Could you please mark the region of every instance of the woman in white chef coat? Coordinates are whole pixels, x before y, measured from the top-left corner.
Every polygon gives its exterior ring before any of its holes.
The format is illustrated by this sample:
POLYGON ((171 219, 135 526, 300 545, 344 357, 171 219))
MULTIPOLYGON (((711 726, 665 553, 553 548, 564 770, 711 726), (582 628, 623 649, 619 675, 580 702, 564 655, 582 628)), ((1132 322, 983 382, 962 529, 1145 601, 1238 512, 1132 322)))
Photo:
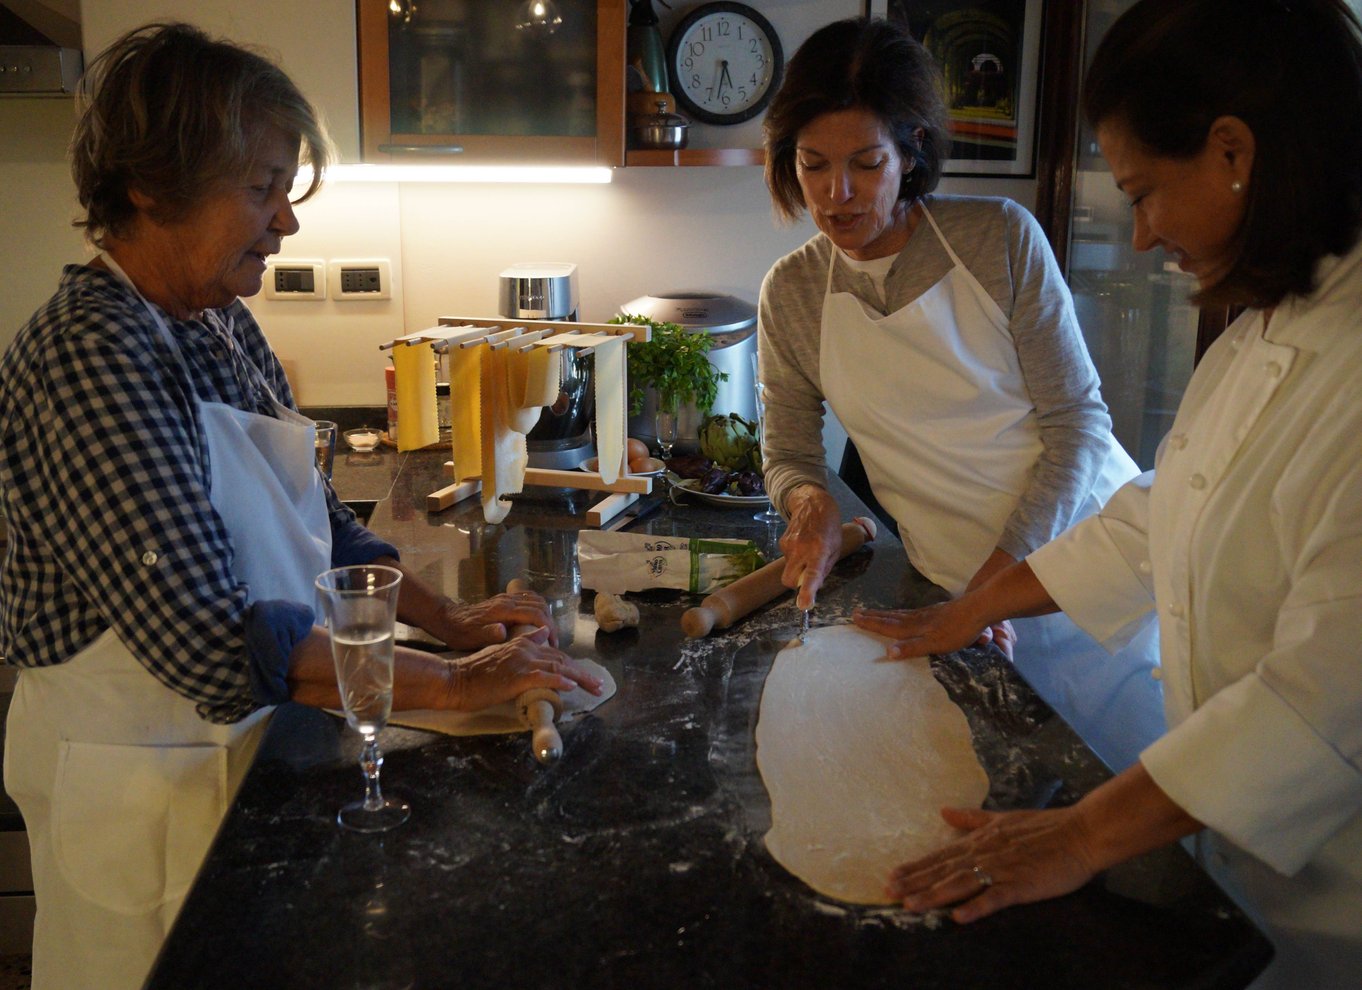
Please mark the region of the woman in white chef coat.
MULTIPOLYGON (((21 668, 6 731, 5 780, 28 825, 37 905, 32 984, 38 990, 139 987, 251 756, 269 707, 287 700, 337 707, 339 701, 328 638, 314 614, 314 579, 330 566, 376 562, 401 567, 395 550, 359 525, 315 467, 312 423, 298 414, 280 365, 240 298, 260 291, 266 260, 298 226, 290 196, 301 153, 315 171, 303 199, 315 191, 330 153, 315 113, 284 73, 264 58, 181 25, 151 25, 121 38, 90 67, 71 151, 84 228, 101 253, 87 264, 67 266, 56 293, 17 335, 0 367, 0 486, 10 541, 0 580, 3 655, 21 668)), ((456 605, 405 571, 398 616, 459 649, 481 649, 461 663, 398 649, 394 706, 478 709, 533 687, 599 689, 550 643, 549 614, 538 596, 501 596, 473 606, 456 605), (509 625, 543 626, 536 634, 505 642, 509 625)))
MULTIPOLYGON (((1115 440, 1066 286, 1039 226, 1027 211, 1006 199, 933 195, 949 145, 938 66, 903 27, 883 20, 858 18, 836 22, 815 32, 793 57, 766 117, 767 182, 778 214, 792 220, 807 209, 820 233, 772 267, 762 286, 759 319, 760 370, 767 402, 763 456, 767 489, 790 523, 780 543, 787 562, 784 578, 807 608, 836 558, 841 514, 827 489, 822 423, 826 401, 857 447, 875 497, 896 522, 914 568, 952 594, 960 594, 1092 512, 1139 470, 1115 440)), ((1151 619, 1115 657, 1062 616, 1017 622, 1015 648, 1006 622, 989 630, 1032 685, 1115 768, 1125 768, 1164 728, 1157 664, 1157 631, 1151 619)))
POLYGON ((1068 809, 1016 813, 945 812, 968 835, 930 857, 896 869, 889 888, 913 911, 959 902, 956 920, 975 920, 1003 907, 1069 892, 1109 865, 1191 834, 1203 863, 1268 930, 1277 956, 1257 987, 1353 988, 1362 978, 1362 674, 1357 628, 1362 609, 1362 29, 1341 0, 1144 0, 1115 23, 1099 47, 1085 87, 1085 107, 1117 186, 1132 205, 1136 249, 1163 248, 1199 280, 1198 303, 1248 307, 1199 362, 1153 474, 1127 486, 1093 517, 956 601, 916 613, 864 613, 857 624, 894 637, 903 656, 948 650, 1003 616, 1062 608, 1102 641, 1119 641, 1133 618, 1156 608, 1160 616, 1169 731, 1131 767, 1068 809))

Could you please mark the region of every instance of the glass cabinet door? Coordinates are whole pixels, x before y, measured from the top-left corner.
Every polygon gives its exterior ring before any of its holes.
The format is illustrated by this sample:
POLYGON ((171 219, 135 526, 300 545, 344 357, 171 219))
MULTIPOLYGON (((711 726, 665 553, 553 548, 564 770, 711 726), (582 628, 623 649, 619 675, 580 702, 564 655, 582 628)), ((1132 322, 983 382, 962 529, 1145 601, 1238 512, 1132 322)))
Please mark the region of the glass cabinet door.
MULTIPOLYGON (((1143 470, 1151 468, 1157 445, 1169 429, 1197 356, 1199 313, 1187 300, 1196 287, 1196 279, 1184 273, 1160 250, 1138 253, 1132 249, 1133 219, 1125 196, 1117 189, 1090 128, 1080 119, 1077 136, 1077 167, 1074 181, 1068 256, 1069 284, 1085 339, 1102 382, 1102 393, 1111 413, 1114 434, 1143 470)), ((1105 31, 1134 0, 1089 0, 1084 41, 1086 66, 1105 31)))
POLYGON ((382 162, 419 158, 484 163, 560 162, 615 165, 623 163, 625 0, 360 0, 358 16, 362 145, 365 161, 382 162))

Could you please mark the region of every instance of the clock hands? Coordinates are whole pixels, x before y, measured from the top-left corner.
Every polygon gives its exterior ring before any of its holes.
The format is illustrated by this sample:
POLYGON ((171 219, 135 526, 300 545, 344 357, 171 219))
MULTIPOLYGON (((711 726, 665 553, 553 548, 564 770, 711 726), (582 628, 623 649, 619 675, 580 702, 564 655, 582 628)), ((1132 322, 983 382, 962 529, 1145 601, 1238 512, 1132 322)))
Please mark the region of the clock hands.
POLYGON ((726 83, 730 89, 734 87, 729 72, 729 64, 727 60, 720 60, 720 74, 718 84, 716 90, 716 99, 722 94, 723 87, 726 83))

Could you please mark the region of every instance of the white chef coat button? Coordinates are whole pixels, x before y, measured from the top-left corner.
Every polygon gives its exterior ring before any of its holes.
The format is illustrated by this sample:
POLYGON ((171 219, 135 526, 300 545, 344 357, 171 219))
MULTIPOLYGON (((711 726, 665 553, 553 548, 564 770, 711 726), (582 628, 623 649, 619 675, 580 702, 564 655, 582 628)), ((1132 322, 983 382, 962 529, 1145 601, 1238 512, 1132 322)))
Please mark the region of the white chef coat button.
POLYGON ((1152 570, 1152 566, 1149 560, 1143 560, 1139 562, 1138 568, 1142 574, 1149 574, 1152 570))
POLYGON ((1279 378, 1282 374, 1282 367, 1278 362, 1274 361, 1266 362, 1265 369, 1267 375, 1271 378, 1279 378))
POLYGON ((1197 473, 1190 476, 1188 482, 1191 488, 1195 490, 1201 490, 1205 488, 1207 483, 1206 479, 1201 473, 1197 473))
POLYGON ((1187 438, 1185 434, 1179 433, 1172 436, 1169 441, 1171 446, 1176 450, 1180 450, 1185 448, 1187 444, 1187 438))
POLYGON ((157 563, 159 556, 153 551, 146 551, 141 558, 141 563, 147 566, 151 566, 157 563))
POLYGON ((1161 667, 1157 666, 1151 668, 1150 673, 1151 678, 1156 681, 1161 681, 1163 677, 1161 667))

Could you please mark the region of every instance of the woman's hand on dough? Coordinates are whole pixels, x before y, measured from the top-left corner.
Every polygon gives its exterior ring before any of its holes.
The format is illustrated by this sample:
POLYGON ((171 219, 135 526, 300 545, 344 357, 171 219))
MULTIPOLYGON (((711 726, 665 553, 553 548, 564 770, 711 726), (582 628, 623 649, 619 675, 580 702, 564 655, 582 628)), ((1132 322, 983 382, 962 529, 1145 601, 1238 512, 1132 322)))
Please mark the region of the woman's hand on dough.
POLYGON ((795 604, 802 609, 812 608, 823 581, 837 561, 841 545, 841 513, 835 501, 825 490, 812 485, 802 485, 788 496, 789 523, 779 542, 785 563, 780 579, 786 587, 800 589, 795 604))
POLYGON ((912 610, 887 610, 855 609, 852 615, 853 623, 860 627, 895 640, 886 653, 895 659, 951 652, 980 642, 988 625, 975 617, 963 598, 912 610))
POLYGON ((546 688, 566 692, 579 685, 591 693, 599 696, 603 682, 581 668, 567 655, 548 643, 548 630, 541 627, 529 633, 515 637, 505 643, 489 646, 467 657, 449 661, 444 707, 453 710, 474 711, 515 698, 524 691, 534 688, 546 688))
MULTIPOLYGON (((1010 622, 1005 620, 987 626, 981 633, 975 645, 985 646, 993 642, 1010 661, 1013 657, 1013 648, 1017 638, 1015 631, 1010 622)), ((996 548, 976 573, 966 587, 966 591, 970 591, 982 585, 995 574, 1016 563, 1016 558, 1000 548, 996 548)))
POLYGON ((975 921, 1010 906, 1053 898, 1077 890, 1097 873, 1083 817, 1072 808, 1035 811, 991 812, 975 809, 942 808, 942 818, 953 827, 965 830, 968 834, 926 857, 895 867, 887 881, 886 892, 916 914, 955 904, 950 916, 959 924, 975 921))
POLYGON ((531 590, 495 595, 481 602, 465 604, 450 601, 444 606, 440 630, 430 630, 455 650, 469 650, 508 641, 508 629, 518 626, 528 626, 546 629, 548 645, 557 646, 557 633, 548 604, 543 597, 531 590))

